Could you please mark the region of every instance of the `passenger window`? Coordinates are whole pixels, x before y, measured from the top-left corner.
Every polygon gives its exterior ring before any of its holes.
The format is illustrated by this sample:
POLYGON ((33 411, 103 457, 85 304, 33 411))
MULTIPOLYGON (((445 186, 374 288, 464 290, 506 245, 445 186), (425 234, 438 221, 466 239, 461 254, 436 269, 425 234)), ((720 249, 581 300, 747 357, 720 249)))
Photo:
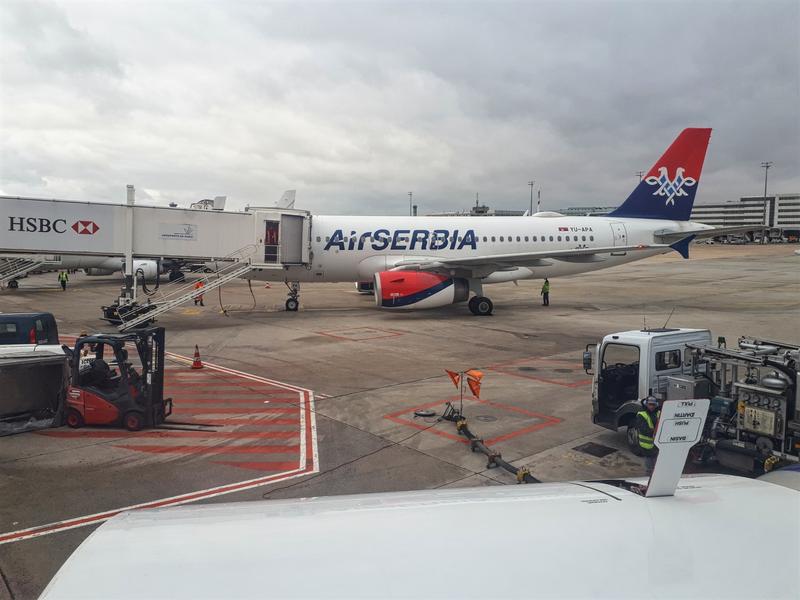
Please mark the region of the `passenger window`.
POLYGON ((528 242, 529 241, 529 237, 527 236, 525 236, 524 239, 525 242, 528 242))
POLYGON ((500 236, 499 239, 500 242, 503 242, 504 240, 504 236, 500 236))
POLYGON ((520 242, 521 240, 520 236, 517 236, 516 239, 517 242, 520 242))
POLYGON ((584 235, 585 236, 580 236, 582 237, 582 241, 586 242, 584 241, 586 241, 586 236, 584 235))
POLYGON ((536 242, 537 240, 537 236, 533 236, 532 239, 533 242, 536 242))
POLYGON ((330 241, 330 236, 326 236, 325 241, 328 242, 330 241))
POLYGON ((590 236, 590 241, 594 241, 594 236, 590 236))
POLYGON ((483 242, 487 242, 488 240, 487 241, 487 236, 483 236, 483 242))
POLYGON ((558 236, 557 239, 557 241, 560 241, 558 242, 562 241, 562 236, 558 236))
POLYGON ((496 241, 496 237, 494 236, 492 236, 491 239, 492 242, 495 242, 496 241))
POLYGON ((316 240, 319 244, 321 241, 321 236, 317 236, 316 239, 316 240))
POLYGON ((669 350, 656 353, 655 360, 656 366, 656 370, 660 371, 678 368, 681 366, 681 352, 679 348, 674 350, 669 350))
POLYGON ((565 240, 568 241, 570 241, 570 236, 565 236, 565 240))
POLYGON ((552 241, 550 242, 554 241, 554 237, 552 235, 550 236, 549 237, 549 241, 552 241))

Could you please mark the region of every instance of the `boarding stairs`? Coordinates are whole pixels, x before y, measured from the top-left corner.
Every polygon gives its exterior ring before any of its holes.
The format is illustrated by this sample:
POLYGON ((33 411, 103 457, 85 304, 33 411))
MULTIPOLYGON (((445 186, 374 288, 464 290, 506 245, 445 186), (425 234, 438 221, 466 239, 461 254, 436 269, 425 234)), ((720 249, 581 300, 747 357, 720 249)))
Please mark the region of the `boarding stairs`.
POLYGON ((202 276, 187 282, 183 281, 173 282, 162 286, 148 298, 146 303, 134 306, 130 311, 119 311, 121 323, 117 326, 121 332, 149 322, 155 317, 171 310, 202 295, 214 290, 237 278, 244 276, 254 268, 255 258, 265 246, 257 244, 251 244, 221 259, 209 262, 204 269, 211 268, 211 273, 198 271, 202 276), (198 281, 203 281, 203 287, 199 289, 195 287, 198 281))
MULTIPOLYGON (((57 267, 61 262, 60 256, 30 255, 9 255, 0 257, 0 290, 11 283, 33 271, 50 266, 57 267)), ((16 287, 14 284, 8 287, 16 287)))

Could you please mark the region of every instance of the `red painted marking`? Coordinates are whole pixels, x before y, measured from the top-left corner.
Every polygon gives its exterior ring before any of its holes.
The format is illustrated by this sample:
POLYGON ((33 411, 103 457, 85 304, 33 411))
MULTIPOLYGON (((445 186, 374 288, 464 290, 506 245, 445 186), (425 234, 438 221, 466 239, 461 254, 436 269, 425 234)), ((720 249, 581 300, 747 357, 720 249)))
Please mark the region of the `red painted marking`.
POLYGON ((257 396, 252 398, 204 398, 173 396, 173 401, 180 402, 182 406, 197 404, 244 404, 263 403, 267 401, 271 403, 287 403, 300 404, 297 396, 289 398, 281 398, 257 396))
POLYGON ((284 471, 298 467, 296 461, 278 462, 242 462, 220 461, 211 461, 217 464, 262 471, 284 471))
POLYGON ((337 331, 340 333, 332 332, 318 331, 315 333, 336 339, 348 341, 360 342, 399 336, 403 335, 403 333, 399 332, 368 327, 356 327, 337 331), (368 331, 374 331, 382 333, 387 335, 380 335, 360 338, 354 337, 350 337, 341 334, 350 331, 359 331, 357 330, 368 331))
POLYGON ((564 359, 558 359, 542 357, 529 357, 487 367, 487 369, 510 375, 568 388, 575 388, 585 386, 592 383, 592 379, 584 379, 573 382, 566 382, 512 370, 514 365, 518 365, 522 363, 531 362, 535 364, 537 362, 545 362, 566 365, 577 368, 575 362, 564 359))
POLYGON ((180 422, 192 425, 202 425, 225 426, 229 425, 248 426, 290 425, 299 425, 301 419, 285 418, 273 418, 269 415, 256 419, 249 419, 245 418, 239 419, 235 418, 219 419, 205 419, 201 418, 196 420, 187 419, 180 422))
MULTIPOLYGON (((179 496, 95 514, 90 516, 72 519, 37 527, 30 528, 0 536, 0 544, 18 539, 69 529, 107 520, 127 510, 157 508, 187 503, 192 501, 215 496, 264 485, 272 481, 280 480, 286 476, 283 472, 278 474, 238 483, 185 494, 179 496)), ((304 474, 310 470, 302 468, 294 476, 304 474)))
POLYGON ((123 439, 138 438, 184 438, 223 439, 288 439, 299 435, 299 431, 295 430, 289 431, 229 431, 225 432, 215 431, 187 431, 165 430, 130 432, 126 431, 96 430, 86 429, 88 430, 45 430, 36 433, 51 437, 71 439, 78 438, 119 438, 123 439))
POLYGON ((280 453, 283 454, 294 454, 299 453, 300 445, 262 445, 252 446, 248 445, 238 446, 197 446, 177 445, 173 446, 167 445, 115 445, 115 447, 144 452, 160 454, 176 453, 181 454, 272 454, 280 453))
POLYGON ((277 407, 265 406, 261 408, 225 408, 205 407, 198 410, 184 410, 180 405, 176 405, 172 414, 237 414, 241 415, 246 414, 277 413, 283 413, 292 414, 301 412, 299 408, 290 406, 286 407, 277 407))
MULTIPOLYGON (((504 441, 560 423, 561 419, 517 407, 483 399, 471 398, 469 402, 477 402, 511 412, 515 412, 541 420, 537 423, 484 441, 488 445, 504 441)), ((469 440, 456 434, 446 432, 400 417, 406 414, 412 413, 417 410, 439 406, 448 401, 454 402, 459 400, 458 395, 443 400, 439 400, 405 409, 382 416, 384 418, 399 424, 428 432, 455 441, 466 444, 469 440)))

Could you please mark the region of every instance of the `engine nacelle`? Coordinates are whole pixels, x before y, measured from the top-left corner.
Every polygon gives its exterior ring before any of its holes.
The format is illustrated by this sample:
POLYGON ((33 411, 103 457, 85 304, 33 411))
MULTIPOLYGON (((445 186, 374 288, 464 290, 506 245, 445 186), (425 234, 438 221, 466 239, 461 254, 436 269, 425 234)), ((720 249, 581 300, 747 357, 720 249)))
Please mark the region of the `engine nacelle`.
POLYGON ((432 273, 412 271, 383 271, 375 274, 374 279, 375 297, 376 305, 381 308, 402 310, 432 308, 440 307, 467 300, 469 296, 469 285, 466 279, 454 278, 432 273))
POLYGON ((159 265, 157 261, 153 260, 133 260, 133 272, 136 273, 140 270, 143 272, 137 275, 140 277, 144 276, 145 281, 152 282, 156 280, 158 273, 163 274, 167 271, 162 267, 159 271, 159 265))

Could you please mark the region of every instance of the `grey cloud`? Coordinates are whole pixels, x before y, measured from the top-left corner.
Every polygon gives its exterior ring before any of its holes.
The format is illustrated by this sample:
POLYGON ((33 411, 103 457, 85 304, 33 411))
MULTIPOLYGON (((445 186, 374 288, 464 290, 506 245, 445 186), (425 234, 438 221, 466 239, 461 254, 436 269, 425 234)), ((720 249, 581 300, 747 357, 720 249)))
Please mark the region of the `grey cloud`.
POLYGON ((126 3, 6 4, 2 35, 15 55, 31 54, 18 64, 3 62, 0 83, 16 90, 0 99, 4 139, 0 188, 12 193, 121 198, 129 181, 162 202, 228 194, 233 206, 276 199, 284 188, 298 188, 298 203, 318 212, 403 213, 411 189, 425 211, 466 207, 478 192, 497 207, 527 207, 529 178, 537 178, 548 209, 575 204, 609 204, 621 201, 636 183, 635 170, 648 168, 681 129, 690 125, 714 127, 700 201, 730 200, 759 188, 761 160, 774 160, 773 185, 781 191, 800 190, 800 64, 798 42, 800 11, 796 2, 643 2, 435 3, 126 3))

